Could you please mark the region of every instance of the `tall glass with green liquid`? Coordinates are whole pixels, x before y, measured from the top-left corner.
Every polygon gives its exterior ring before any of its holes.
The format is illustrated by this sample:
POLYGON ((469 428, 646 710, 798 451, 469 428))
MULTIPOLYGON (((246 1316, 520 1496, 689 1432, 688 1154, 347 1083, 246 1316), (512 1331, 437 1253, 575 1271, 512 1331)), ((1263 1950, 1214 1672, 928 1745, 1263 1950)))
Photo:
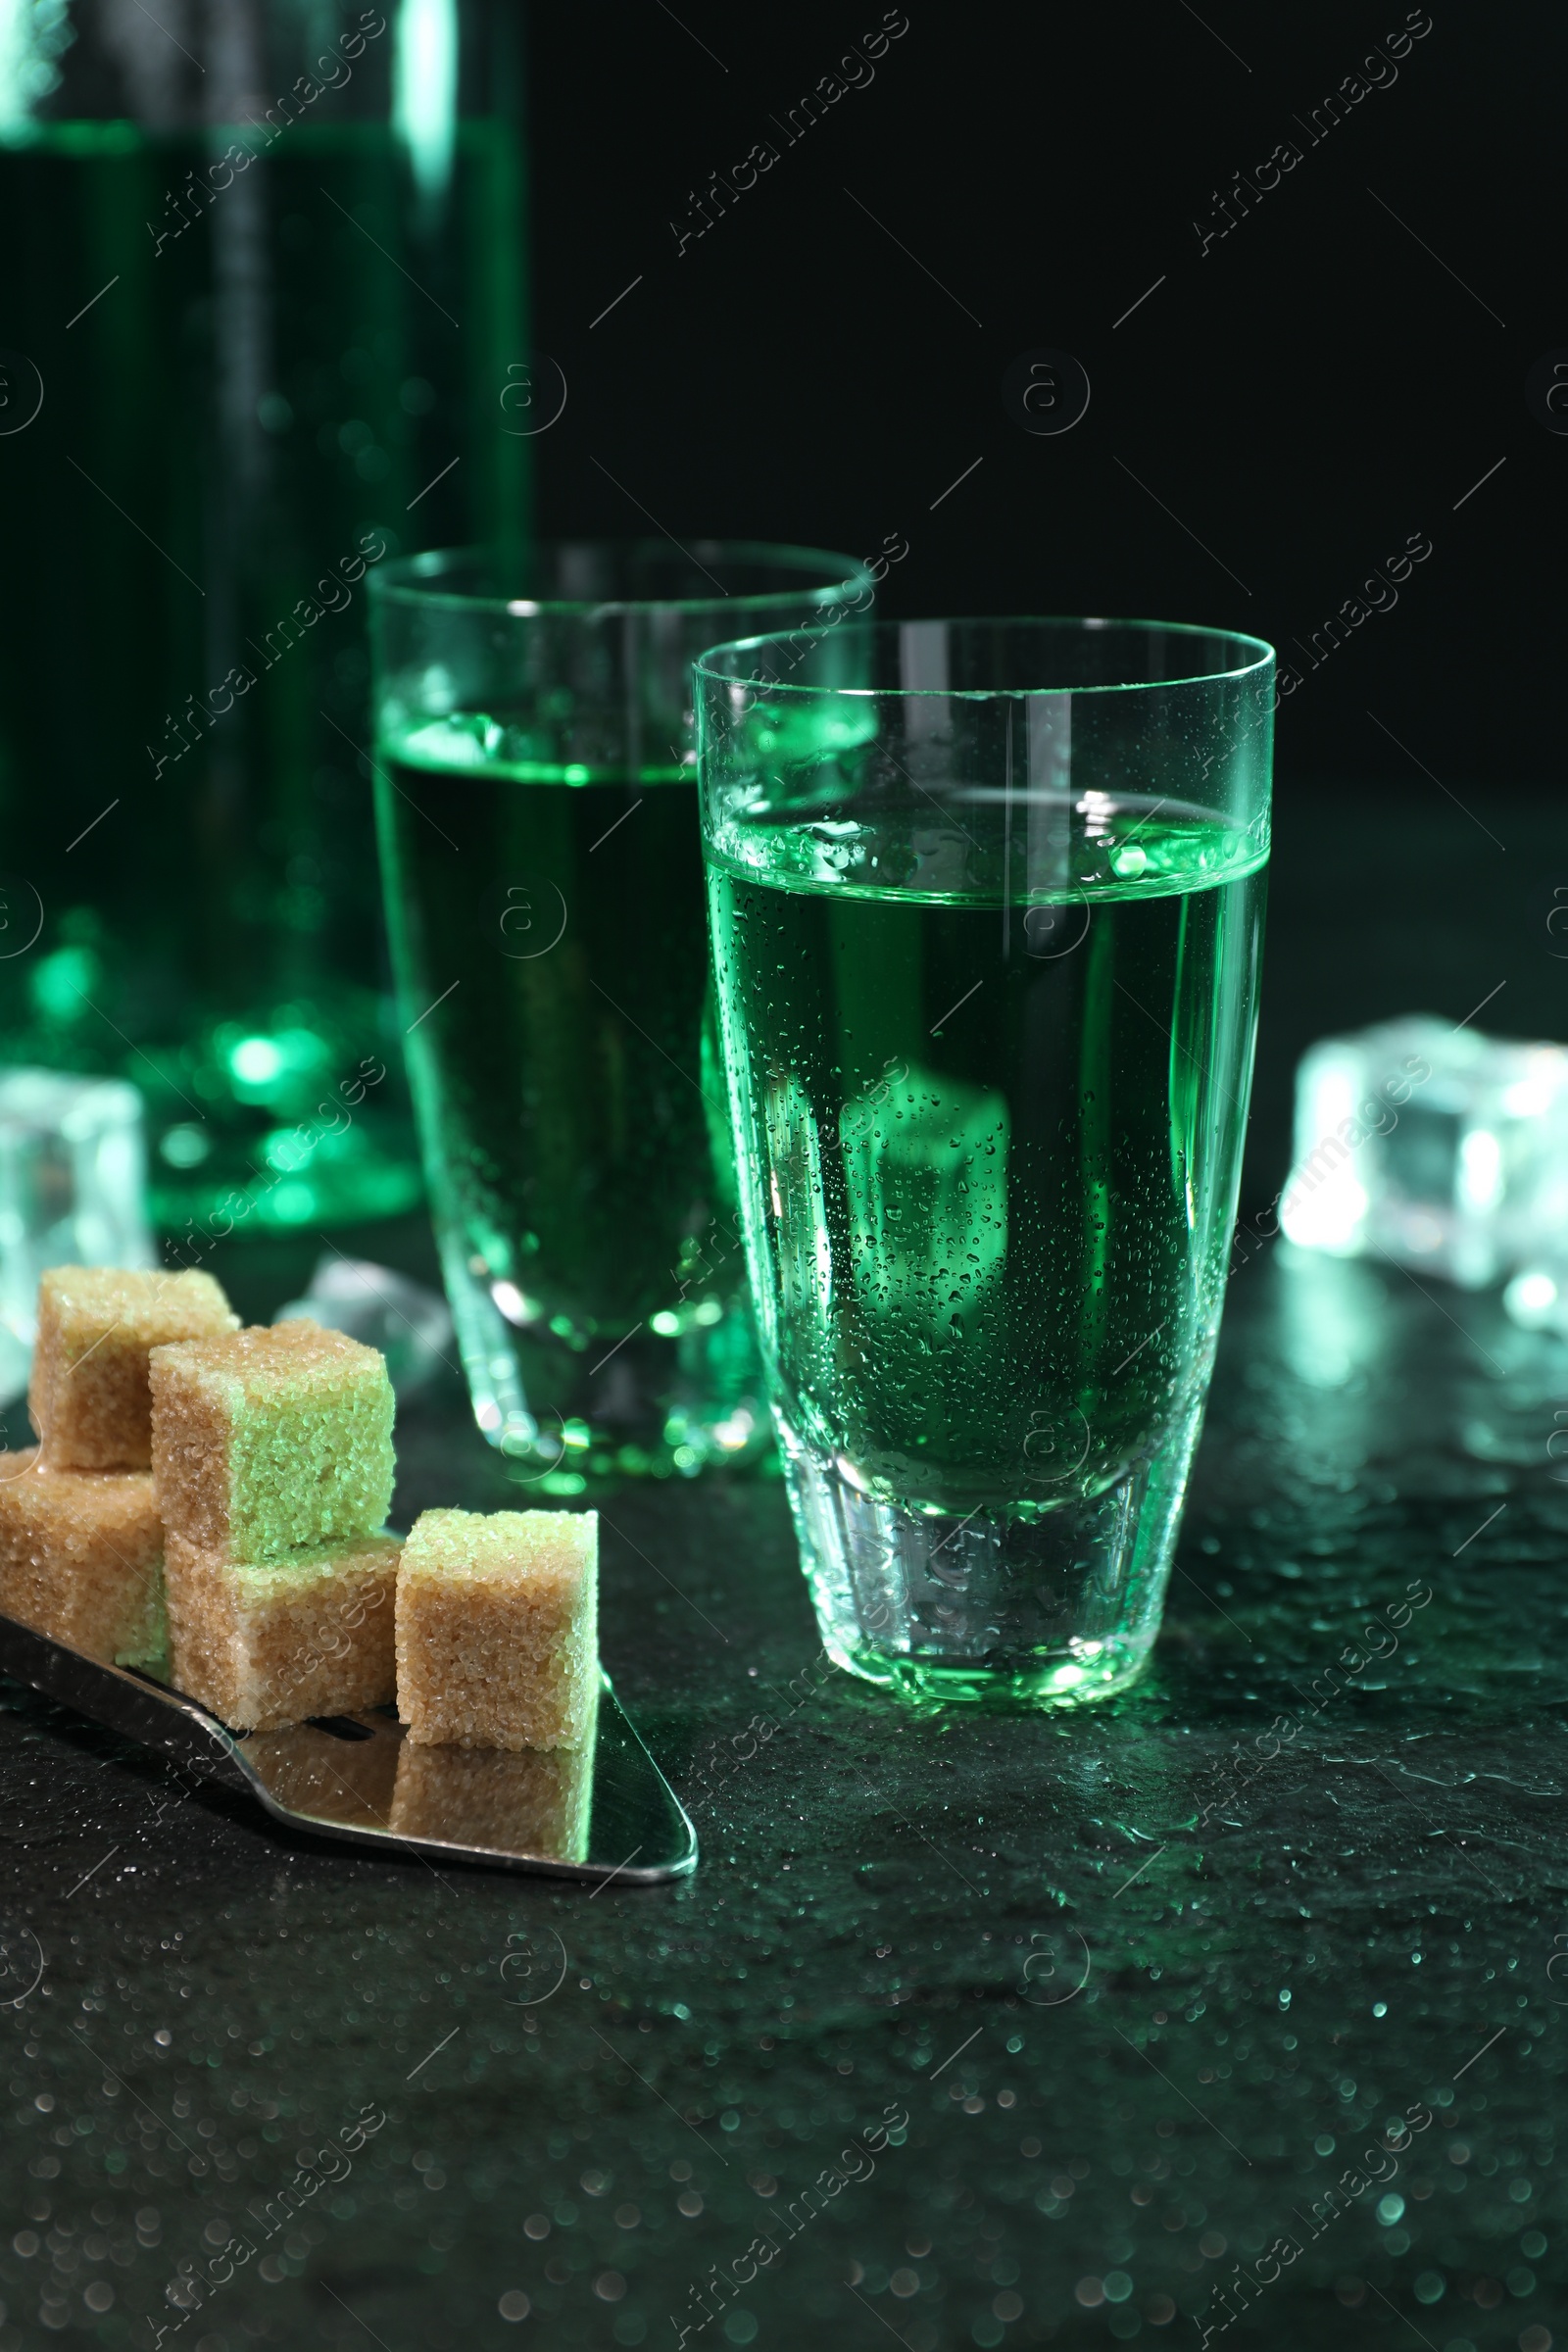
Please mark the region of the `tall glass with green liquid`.
POLYGON ((792 1505, 825 1646, 843 1667, 911 1694, 984 1702, 1076 1703, 1105 1695, 1138 1674, 1153 1642, 1216 1345, 1251 1072, 1267 854, 1274 660, 1260 642, 1220 632, 1110 622, 970 621, 843 626, 711 650, 698 666, 699 750, 710 917, 745 1238, 792 1505))
POLYGON ((872 586, 854 559, 780 547, 660 543, 541 545, 526 559, 438 552, 380 567, 372 584, 378 827, 388 924, 437 1238, 479 1427, 544 1494, 574 1494, 599 1475, 682 1475, 765 1450, 768 1425, 749 1315, 723 1089, 711 1017, 690 700, 690 662, 737 614, 818 621, 872 586))

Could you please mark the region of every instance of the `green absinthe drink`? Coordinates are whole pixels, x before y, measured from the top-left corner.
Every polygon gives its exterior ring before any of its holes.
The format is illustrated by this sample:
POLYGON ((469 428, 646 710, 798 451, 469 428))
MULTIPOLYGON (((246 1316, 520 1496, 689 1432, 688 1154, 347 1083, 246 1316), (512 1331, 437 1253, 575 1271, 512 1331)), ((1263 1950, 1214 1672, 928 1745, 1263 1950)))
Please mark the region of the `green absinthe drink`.
POLYGON ((919 1510, 1041 1517, 1078 1473, 1100 1482, 1141 1456, 1208 1372, 1228 1228, 1206 1199, 1217 1186, 1227 1206, 1235 1176, 1263 897, 1261 864, 1244 837, 1198 813, 1174 825, 1136 799, 1104 809, 1087 848, 1102 866, 1093 906, 1031 902, 820 886, 801 873, 802 832, 772 828, 761 874, 713 865, 712 920, 743 1066, 739 1090, 763 1149, 746 1152, 749 1181, 766 1175, 760 1205, 808 1246, 782 1263, 776 1337, 783 1398, 803 1437, 832 1447, 919 1510), (1075 953, 1037 949, 1066 928, 1078 934, 1075 953))
POLYGON ((710 901, 746 1240, 793 1507, 826 1646, 842 1665, 910 1691, 961 1698, 1081 1701, 1131 1679, 1152 1643, 1215 1348, 1250 1086, 1266 863, 1269 686, 1263 648, 1200 632, 965 622, 846 629, 773 658, 757 644, 719 650, 699 671, 710 901))
MULTIPOLYGON (((550 1433, 598 1406, 625 1443, 658 1446, 669 1418, 645 1428, 636 1394, 670 1342, 685 1340, 688 1368, 721 1382, 710 1337, 745 1285, 732 1193, 716 1173, 710 1139, 725 1132, 721 1077, 702 1067, 708 957, 693 773, 670 766, 586 781, 483 756, 493 717, 428 723, 396 748, 383 742, 382 847, 397 961, 413 1020, 406 1046, 416 1101, 441 1149, 431 1178, 455 1289, 480 1284, 517 1333, 523 1402, 550 1433)), ((740 1346, 736 1401, 756 1387, 750 1347, 740 1346)))

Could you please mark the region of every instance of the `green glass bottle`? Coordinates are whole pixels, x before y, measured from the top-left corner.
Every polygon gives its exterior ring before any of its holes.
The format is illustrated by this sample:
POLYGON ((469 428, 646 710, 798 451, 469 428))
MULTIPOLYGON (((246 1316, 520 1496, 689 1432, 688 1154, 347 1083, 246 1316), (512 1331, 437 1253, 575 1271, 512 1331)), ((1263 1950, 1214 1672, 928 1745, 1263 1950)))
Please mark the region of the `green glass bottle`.
POLYGON ((129 1075, 148 1097, 155 1221, 168 1236, 307 1228, 395 1213, 418 1200, 417 1163, 382 979, 366 721, 365 577, 402 548, 477 537, 528 539, 531 433, 548 420, 527 344, 520 11, 508 0, 392 0, 378 8, 218 0, 158 22, 125 0, 32 13, 0 60, 0 202, 15 233, 0 372, 0 475, 9 526, 0 607, 0 791, 7 939, 0 941, 0 1058, 129 1075))

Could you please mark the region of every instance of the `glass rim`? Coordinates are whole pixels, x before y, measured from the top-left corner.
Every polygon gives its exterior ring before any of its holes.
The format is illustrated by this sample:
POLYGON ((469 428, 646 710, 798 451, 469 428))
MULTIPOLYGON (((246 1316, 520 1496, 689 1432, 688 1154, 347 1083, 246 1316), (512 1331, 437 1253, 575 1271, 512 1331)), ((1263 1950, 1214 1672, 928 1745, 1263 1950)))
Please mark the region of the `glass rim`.
MULTIPOLYGON (((483 612, 517 618, 663 612, 715 613, 762 609, 794 594, 811 594, 818 603, 838 603, 875 580, 861 560, 831 551, 777 541, 704 538, 694 543, 716 560, 773 563, 800 575, 798 589, 785 582, 767 591, 694 597, 512 597, 483 595, 438 585, 441 573, 498 555, 498 549, 484 543, 420 551, 386 562, 368 576, 372 600, 416 609, 483 612)), ((671 547, 698 569, 705 567, 684 546, 666 538, 568 536, 536 539, 534 549, 591 548, 625 555, 662 553, 671 547)))
POLYGON ((847 630, 830 626, 780 631, 726 642, 707 649, 692 664, 695 682, 765 687, 766 693, 910 700, 923 697, 974 701, 1029 698, 1037 694, 1088 695, 1160 692, 1181 686, 1224 684, 1258 676, 1277 661, 1276 648, 1248 632, 1203 624, 1110 616, 1015 614, 939 616, 924 620, 854 618, 847 630), (760 680, 714 665, 715 659, 808 640, 825 643, 848 635, 864 639, 913 626, 985 629, 1015 628, 1067 632, 1121 632, 1130 636, 1161 634, 1217 639, 1238 652, 1246 649, 1253 658, 1223 668, 1205 668, 1182 676, 1036 687, 856 685, 776 679, 760 680))

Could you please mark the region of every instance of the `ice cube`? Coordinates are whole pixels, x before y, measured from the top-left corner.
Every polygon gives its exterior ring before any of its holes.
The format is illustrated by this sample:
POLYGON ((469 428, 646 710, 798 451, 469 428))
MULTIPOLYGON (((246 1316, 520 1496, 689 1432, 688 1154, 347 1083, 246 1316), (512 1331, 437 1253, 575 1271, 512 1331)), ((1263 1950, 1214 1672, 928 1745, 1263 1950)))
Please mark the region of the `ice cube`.
POLYGON ((57 1263, 143 1268, 157 1262, 146 1211, 143 1105, 140 1092, 129 1083, 25 1067, 0 1068, 0 1403, 24 1390, 36 1328, 36 1295, 40 1273, 57 1263))
POLYGON ((1294 1165, 1280 1200, 1280 1226, 1291 1243, 1344 1256, 1381 1256, 1413 1270, 1425 1267, 1465 1287, 1480 1288, 1550 1250, 1553 1236, 1568 1248, 1568 1047, 1495 1039, 1426 1016, 1409 1016, 1313 1046, 1298 1071, 1294 1165))
POLYGON ((319 1258, 305 1297, 282 1305, 273 1317, 274 1324, 303 1316, 343 1332, 384 1354, 395 1393, 402 1398, 421 1390, 445 1362, 455 1370, 453 1321, 445 1298, 389 1268, 332 1253, 319 1258))

